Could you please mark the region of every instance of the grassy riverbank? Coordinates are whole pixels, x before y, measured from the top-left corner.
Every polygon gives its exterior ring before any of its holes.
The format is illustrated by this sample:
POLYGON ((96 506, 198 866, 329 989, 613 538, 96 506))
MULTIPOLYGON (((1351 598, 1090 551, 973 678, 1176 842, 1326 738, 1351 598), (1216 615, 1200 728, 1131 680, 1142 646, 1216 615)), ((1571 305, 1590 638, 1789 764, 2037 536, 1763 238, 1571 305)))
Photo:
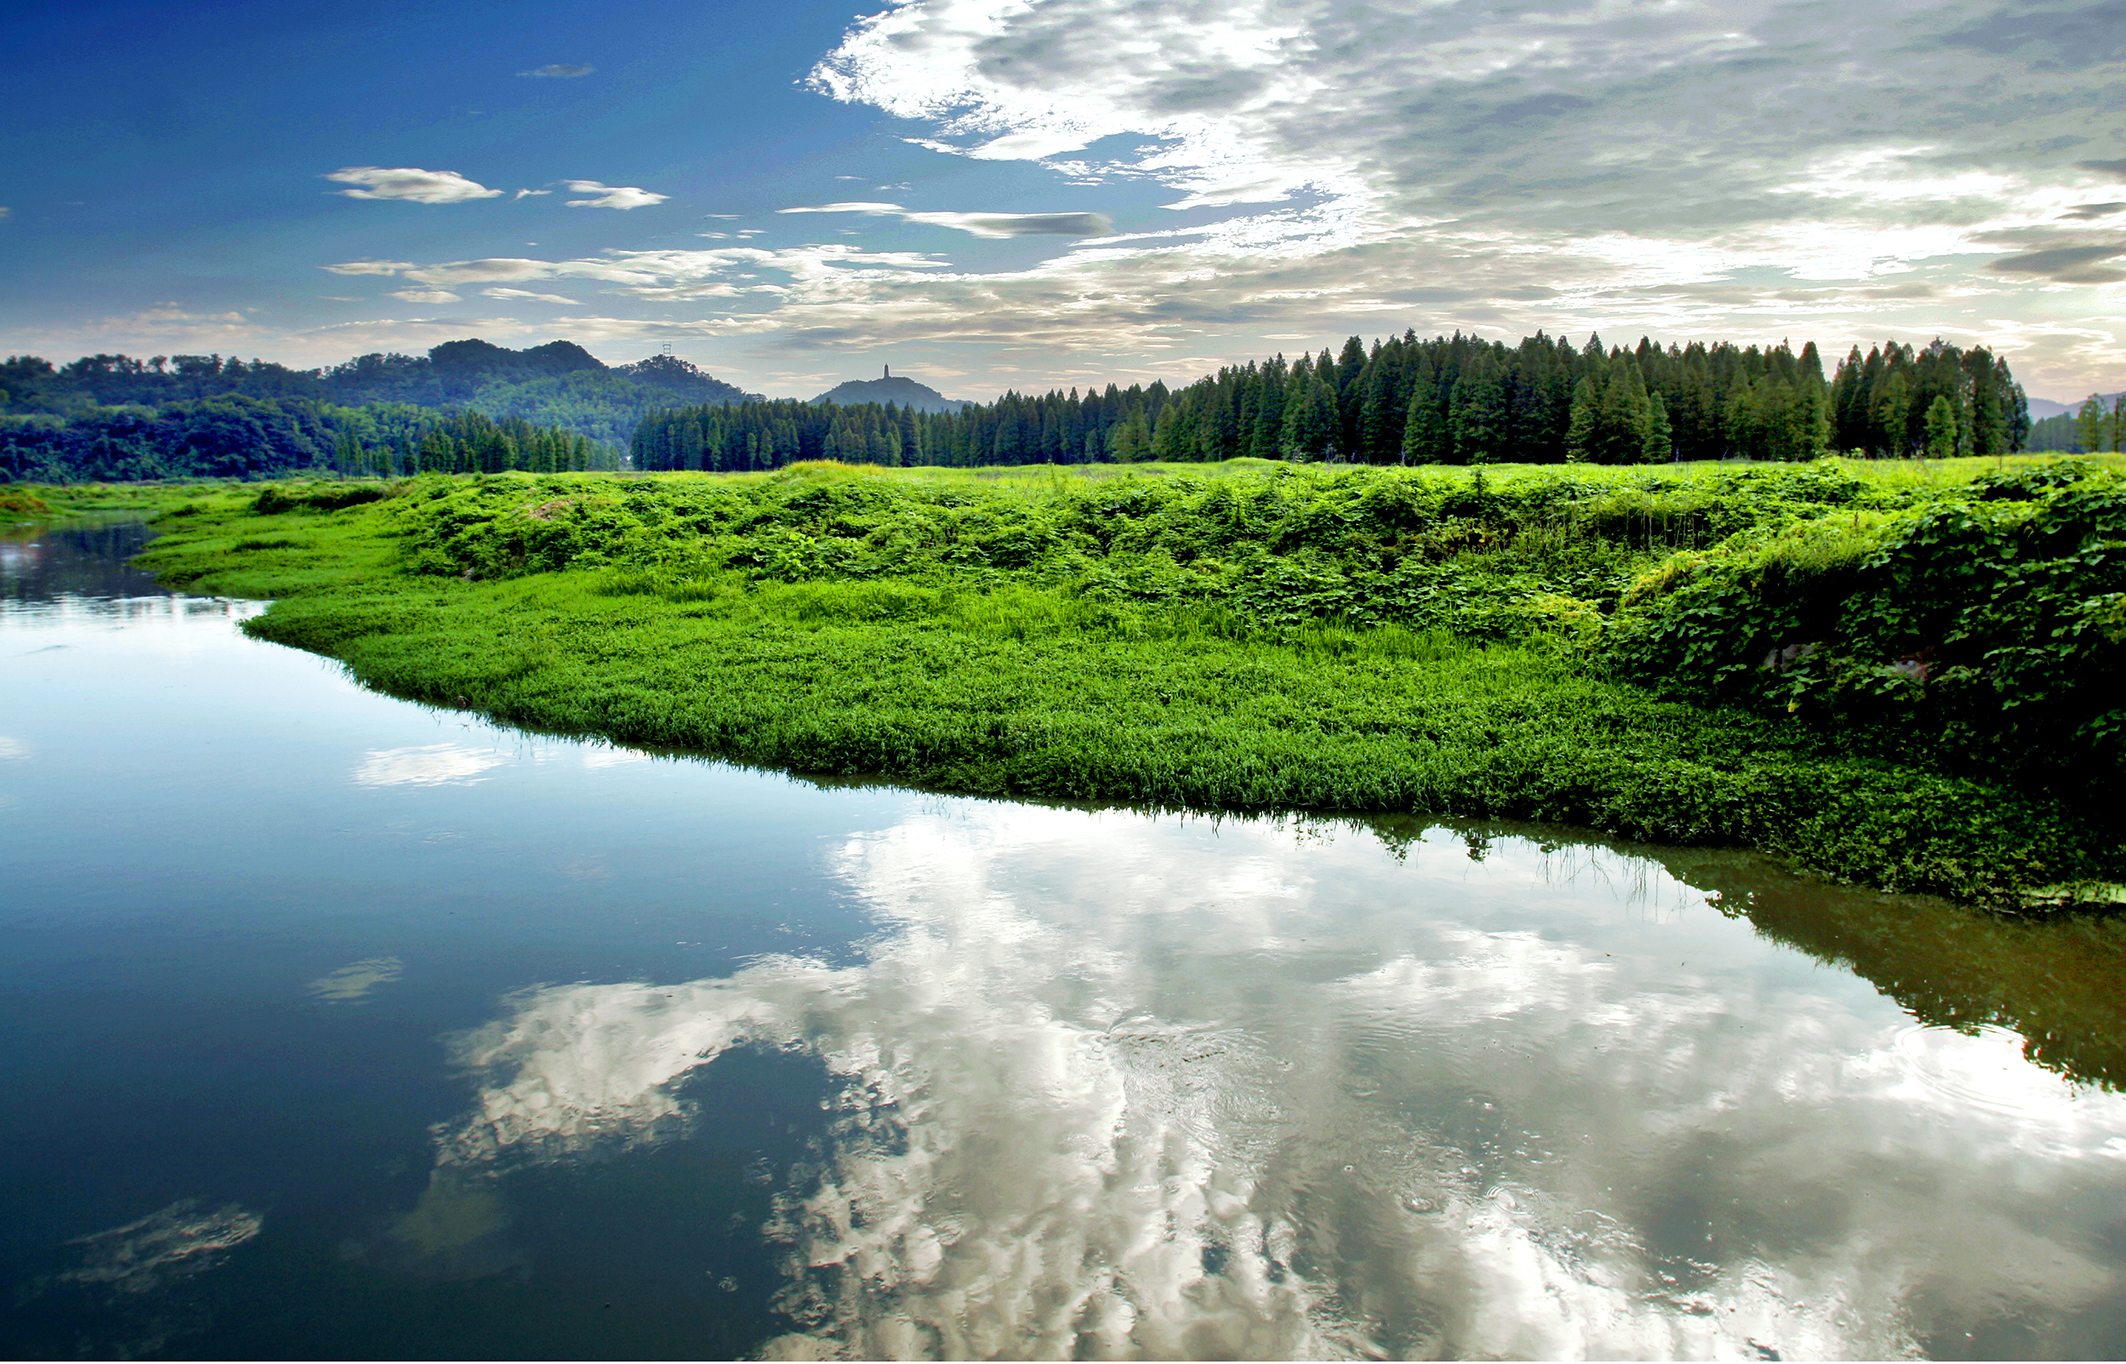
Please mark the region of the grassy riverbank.
POLYGON ((148 564, 175 585, 278 600, 253 632, 342 659, 364 683, 511 722, 815 773, 872 774, 957 791, 1241 809, 1296 808, 1560 820, 1670 843, 1752 843, 1847 879, 2006 906, 2106 898, 2122 873, 2117 819, 2094 794, 2116 776, 2114 584, 2093 545, 2117 538, 2115 472, 1986 473, 1974 465, 1653 468, 1323 469, 1241 462, 1216 468, 948 471, 800 467, 773 475, 501 476, 198 490, 165 515, 148 564), (1919 562, 1959 535, 1983 534, 2021 575, 2021 615, 1988 616, 1998 584, 1919 562), (2014 669, 1965 663, 2012 647, 2032 680, 2052 664, 2042 717, 1985 699, 2014 669), (1956 619, 1890 617, 1912 592, 1956 619), (2030 587, 2034 555, 2053 565, 2057 602, 2030 587))

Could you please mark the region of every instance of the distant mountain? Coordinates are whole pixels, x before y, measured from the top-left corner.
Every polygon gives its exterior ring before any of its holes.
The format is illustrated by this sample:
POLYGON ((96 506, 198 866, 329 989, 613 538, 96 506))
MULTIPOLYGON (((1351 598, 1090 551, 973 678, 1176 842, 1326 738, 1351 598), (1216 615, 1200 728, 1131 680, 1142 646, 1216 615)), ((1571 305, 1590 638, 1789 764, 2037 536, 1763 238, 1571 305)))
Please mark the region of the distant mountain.
POLYGON ((373 352, 321 370, 296 370, 270 362, 188 354, 144 360, 109 354, 83 357, 58 368, 35 356, 15 356, 0 364, 0 414, 76 419, 117 407, 156 407, 226 398, 346 407, 393 404, 438 410, 466 408, 497 418, 516 418, 573 432, 616 452, 625 450, 636 426, 648 413, 681 406, 744 403, 761 399, 672 355, 657 355, 629 364, 610 367, 573 342, 559 341, 515 351, 476 338, 438 344, 424 356, 373 352))
POLYGON ((881 379, 864 381, 847 381, 812 399, 813 403, 831 402, 840 405, 893 403, 901 407, 934 413, 955 413, 972 404, 965 400, 948 399, 933 388, 903 376, 891 376, 889 366, 881 379))
MULTIPOLYGON (((2027 397, 2027 406, 2030 417, 2035 421, 2064 414, 2078 413, 2084 400, 2066 403, 2035 397, 2027 397)), ((2118 394, 2099 395, 2107 405, 2118 399, 2118 394)))

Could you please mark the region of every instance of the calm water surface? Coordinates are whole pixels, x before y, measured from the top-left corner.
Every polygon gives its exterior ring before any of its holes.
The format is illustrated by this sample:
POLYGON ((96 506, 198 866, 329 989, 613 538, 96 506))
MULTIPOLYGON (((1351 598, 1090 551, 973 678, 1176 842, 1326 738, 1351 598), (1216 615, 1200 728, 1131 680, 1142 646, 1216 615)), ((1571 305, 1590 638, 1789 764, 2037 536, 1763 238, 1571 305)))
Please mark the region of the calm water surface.
POLYGON ((2126 1053, 2121 932, 2103 920, 2013 925, 1932 903, 1826 887, 1749 856, 1615 846, 1553 830, 1186 819, 854 789, 504 730, 361 691, 325 661, 242 637, 254 604, 169 596, 121 566, 139 528, 20 533, 0 545, 0 921, 0 1337, 17 1356, 1122 1356, 2120 1356, 2126 1342, 2126 1053))

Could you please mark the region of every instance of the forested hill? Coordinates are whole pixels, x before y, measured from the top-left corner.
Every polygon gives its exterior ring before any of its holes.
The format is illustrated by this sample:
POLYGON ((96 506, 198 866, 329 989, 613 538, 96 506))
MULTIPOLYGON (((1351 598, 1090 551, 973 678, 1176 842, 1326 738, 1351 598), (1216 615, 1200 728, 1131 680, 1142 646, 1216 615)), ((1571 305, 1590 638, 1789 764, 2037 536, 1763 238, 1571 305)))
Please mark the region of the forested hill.
POLYGON ((956 412, 973 405, 969 401, 946 398, 934 388, 903 376, 892 376, 889 371, 880 379, 847 381, 813 399, 814 403, 833 403, 842 406, 892 403, 898 406, 925 412, 956 412))
POLYGON ((385 470, 482 466, 506 458, 501 467, 615 467, 634 430, 648 414, 662 408, 759 400, 673 356, 609 367, 572 342, 559 341, 515 352, 477 339, 440 344, 424 356, 374 353, 315 371, 212 355, 139 358, 98 354, 57 367, 39 357, 17 356, 0 363, 0 480, 149 478, 167 476, 256 476, 312 467, 385 470), (430 432, 460 431, 485 454, 419 452, 430 432), (503 455, 482 432, 515 431, 511 444, 547 453, 503 455))
POLYGON ((327 368, 300 371, 268 361, 193 355, 142 359, 105 354, 84 357, 59 367, 33 356, 11 357, 0 365, 0 412, 65 414, 89 406, 150 405, 228 395, 261 399, 302 398, 348 406, 387 401, 424 406, 483 405, 532 400, 509 390, 585 376, 609 378, 619 386, 647 389, 646 399, 700 403, 739 402, 757 398, 675 357, 660 354, 631 364, 608 366, 572 342, 558 341, 516 352, 475 338, 439 344, 423 356, 373 352, 327 368))
POLYGON ((2028 447, 2034 451, 2085 453, 2126 450, 2126 393, 2093 394, 2081 404, 2033 422, 2028 447))
POLYGON ((954 413, 930 413, 895 404, 847 406, 765 402, 668 410, 645 419, 632 444, 638 469, 771 469, 801 459, 932 465, 1216 460, 1244 456, 1371 463, 1638 462, 1736 457, 1793 461, 1844 450, 1884 456, 2005 452, 2022 448, 2029 430, 2026 398, 2004 362, 1981 347, 1966 351, 1938 340, 1923 349, 1892 343, 1849 354, 1828 378, 1815 344, 1741 347, 1726 343, 1605 348, 1596 336, 1579 348, 1539 333, 1512 346, 1460 334, 1424 339, 1410 332, 1367 346, 1355 335, 1340 350, 1229 367, 1176 391, 1163 384, 1004 397, 954 413))

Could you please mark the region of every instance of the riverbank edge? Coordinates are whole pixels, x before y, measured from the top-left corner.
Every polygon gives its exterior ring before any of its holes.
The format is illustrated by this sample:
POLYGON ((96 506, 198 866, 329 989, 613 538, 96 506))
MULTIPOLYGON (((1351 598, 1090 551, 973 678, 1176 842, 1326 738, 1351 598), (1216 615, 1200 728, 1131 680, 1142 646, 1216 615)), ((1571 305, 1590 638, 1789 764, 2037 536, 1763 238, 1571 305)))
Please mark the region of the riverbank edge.
MULTIPOLYGON (((596 594, 596 572, 573 571, 485 583, 399 573, 396 546, 372 507, 272 515, 254 512, 256 489, 192 490, 155 522, 160 537, 140 562, 173 586, 276 601, 245 628, 257 636, 340 660, 361 683, 414 701, 474 711, 502 723, 676 750, 800 774, 877 777, 943 793, 1135 803, 1191 810, 1518 819, 1574 824, 1611 835, 1688 846, 1754 846, 1837 880, 2009 910, 2053 909, 2115 898, 2120 850, 2057 801, 2008 787, 1870 758, 1840 758, 1799 750, 1751 716, 1658 700, 1630 685, 1586 677, 1525 648, 1469 644, 1461 656, 1390 667, 1202 638, 1179 656, 1108 639, 974 640, 938 629, 798 627, 757 616, 738 629, 702 604, 596 594), (1216 685, 1244 675, 1247 685, 1378 704, 1423 681, 1458 704, 1427 703, 1404 717, 1429 743, 1291 733, 1266 712, 1220 733, 1216 685), (1041 678, 1112 680, 1099 695, 1064 695, 1041 678), (987 685, 909 691, 939 671, 987 685), (851 686, 849 663, 880 659, 871 687, 851 686), (656 659, 654 644, 677 639, 687 657, 656 659), (1158 690, 1158 710, 1131 703, 1148 685, 1158 690), (762 675, 785 688, 780 704, 763 697, 762 675)), ((1352 716, 1354 732, 1381 726, 1378 713, 1352 716)))

